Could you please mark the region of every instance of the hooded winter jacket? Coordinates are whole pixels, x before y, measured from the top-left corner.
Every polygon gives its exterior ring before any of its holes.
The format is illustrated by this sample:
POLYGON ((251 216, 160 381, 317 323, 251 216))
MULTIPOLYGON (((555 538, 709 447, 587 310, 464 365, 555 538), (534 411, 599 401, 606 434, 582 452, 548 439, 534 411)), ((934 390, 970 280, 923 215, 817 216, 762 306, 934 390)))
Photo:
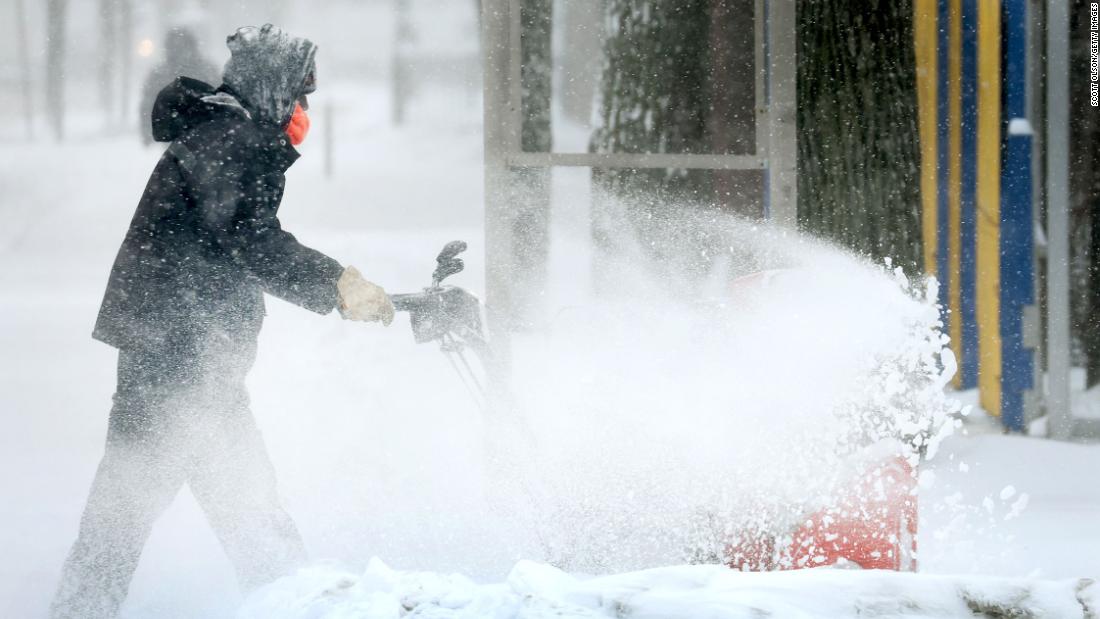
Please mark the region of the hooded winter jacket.
POLYGON ((147 145, 153 142, 150 115, 156 98, 160 91, 177 77, 183 75, 212 83, 220 83, 220 69, 204 58, 199 48, 197 39, 191 31, 185 28, 174 28, 167 33, 164 42, 165 57, 148 75, 142 89, 139 118, 143 143, 147 145))
POLYGON ((119 348, 155 348, 207 337, 255 338, 264 319, 264 291, 323 315, 336 307, 338 297, 336 282, 344 268, 333 259, 303 245, 281 227, 277 214, 283 193, 285 171, 299 157, 280 125, 268 119, 282 117, 282 106, 292 106, 312 61, 311 52, 307 61, 295 55, 285 69, 295 75, 278 83, 285 92, 275 95, 270 85, 237 86, 268 97, 254 104, 227 84, 218 89, 194 79, 180 78, 162 90, 155 103, 152 124, 155 139, 171 143, 153 171, 112 269, 93 337, 119 348))

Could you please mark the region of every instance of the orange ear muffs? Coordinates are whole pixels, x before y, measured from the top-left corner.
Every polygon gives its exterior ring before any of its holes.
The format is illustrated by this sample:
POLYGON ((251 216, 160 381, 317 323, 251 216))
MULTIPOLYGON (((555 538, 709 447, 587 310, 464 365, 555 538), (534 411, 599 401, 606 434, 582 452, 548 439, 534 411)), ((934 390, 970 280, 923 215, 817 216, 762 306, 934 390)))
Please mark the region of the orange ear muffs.
POLYGON ((286 133, 290 140, 292 145, 297 146, 301 144, 305 139, 310 129, 310 121, 306 112, 300 105, 296 103, 294 112, 285 130, 286 133))

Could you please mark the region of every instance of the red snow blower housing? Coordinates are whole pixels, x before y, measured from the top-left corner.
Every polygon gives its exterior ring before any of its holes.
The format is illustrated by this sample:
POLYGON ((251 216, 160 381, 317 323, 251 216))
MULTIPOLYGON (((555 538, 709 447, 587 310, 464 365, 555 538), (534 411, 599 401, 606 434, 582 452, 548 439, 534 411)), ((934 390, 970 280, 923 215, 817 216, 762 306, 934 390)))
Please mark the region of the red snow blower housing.
POLYGON ((798 527, 788 535, 747 535, 731 539, 725 546, 725 562, 732 568, 744 571, 776 571, 831 566, 915 572, 917 568, 917 500, 914 470, 904 458, 898 456, 879 460, 856 478, 848 491, 834 498, 831 503, 806 516, 798 527))
MULTIPOLYGON (((857 457, 859 472, 850 478, 844 488, 825 504, 806 514, 790 532, 782 535, 751 533, 736 535, 725 543, 723 561, 732 568, 744 571, 776 571, 831 566, 915 572, 917 568, 917 510, 916 471, 903 456, 877 454, 872 457, 857 457)), ((793 275, 793 270, 777 269, 755 273, 739 278, 732 283, 730 290, 740 303, 754 304, 762 290, 793 275)))

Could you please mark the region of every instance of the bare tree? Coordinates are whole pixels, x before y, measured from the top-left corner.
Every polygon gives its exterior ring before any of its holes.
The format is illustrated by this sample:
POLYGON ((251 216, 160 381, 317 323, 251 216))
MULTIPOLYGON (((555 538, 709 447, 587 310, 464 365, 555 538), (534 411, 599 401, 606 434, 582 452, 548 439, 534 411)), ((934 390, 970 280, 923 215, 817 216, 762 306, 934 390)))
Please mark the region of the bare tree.
MULTIPOLYGON (((744 0, 608 0, 597 127, 590 139, 590 149, 595 152, 694 154, 744 152, 753 144, 752 2, 744 0)), ((690 210, 702 215, 714 208, 759 215, 762 178, 758 172, 691 169, 593 169, 593 186, 598 189, 592 212, 593 243, 601 253, 617 254, 624 223, 659 264, 678 263, 686 273, 707 274, 713 258, 721 252, 716 229, 685 226, 681 211, 690 210)), ((604 285, 597 265, 598 286, 604 285)))
POLYGON ((411 90, 406 63, 410 61, 409 53, 413 35, 412 25, 409 16, 409 0, 394 0, 394 35, 391 56, 391 122, 395 125, 400 125, 404 123, 406 110, 411 90))
MULTIPOLYGON (((597 152, 730 153, 750 153, 754 144, 753 101, 754 97, 752 0, 683 0, 677 3, 660 0, 609 0, 605 17, 609 30, 606 34, 599 114, 601 123, 591 138, 591 149, 597 152)), ((596 170, 593 176, 606 191, 655 197, 652 205, 640 205, 644 210, 660 209, 669 204, 708 206, 731 204, 732 186, 741 183, 733 175, 705 170, 596 170)), ((738 194, 738 211, 753 198, 738 194)), ((649 220, 654 213, 645 212, 642 217, 649 220)))
POLYGON ((106 122, 110 123, 114 110, 114 91, 117 50, 117 5, 116 0, 99 0, 98 14, 99 36, 99 50, 98 83, 100 94, 100 101, 106 122))
POLYGON ((18 55, 20 66, 21 84, 25 129, 28 138, 33 138, 33 113, 31 89, 31 74, 28 48, 29 44, 27 20, 24 0, 15 0, 15 17, 17 32, 17 39, 18 55))
MULTIPOLYGON (((601 79, 600 124, 591 137, 591 149, 596 152, 644 153, 648 152, 698 153, 710 150, 705 140, 707 47, 708 43, 708 0, 685 0, 681 2, 666 2, 662 0, 609 0, 605 16, 609 28, 604 43, 604 65, 601 79)), ((654 198, 651 205, 637 204, 644 212, 670 202, 694 202, 708 178, 704 171, 648 169, 644 170, 593 170, 593 178, 602 189, 613 195, 646 195, 654 198)), ((640 220, 650 219, 652 213, 640 212, 640 220)))
POLYGON ((127 125, 131 109, 133 54, 133 13, 131 0, 116 0, 118 4, 118 40, 122 42, 119 51, 120 68, 118 117, 123 127, 127 125))
MULTIPOLYGON (((552 147, 551 114, 552 67, 552 28, 553 0, 522 0, 520 4, 522 113, 521 146, 524 152, 549 152, 552 147)), ((528 315, 532 305, 531 301, 544 285, 549 248, 550 170, 546 168, 528 168, 516 170, 516 210, 513 252, 516 258, 517 280, 524 284, 516 290, 516 306, 521 316, 528 315)))
POLYGON ((130 110, 133 42, 132 11, 132 0, 99 0, 99 53, 98 84, 105 123, 109 127, 116 121, 125 126, 130 110))
MULTIPOLYGON (((755 152, 755 85, 754 38, 751 17, 754 11, 754 0, 710 0, 709 13, 709 55, 708 80, 709 102, 705 110, 705 134, 709 142, 709 152, 721 154, 750 154, 755 152)), ((739 170, 718 170, 711 172, 715 202, 728 211, 751 217, 762 216, 761 199, 763 179, 759 172, 739 170)))
POLYGON ((548 152, 551 148, 551 103, 552 73, 551 40, 553 0, 522 0, 520 15, 522 33, 521 37, 522 133, 522 149, 527 152, 548 152))
POLYGON ((45 105, 50 126, 55 138, 60 141, 64 139, 65 131, 64 117, 65 107, 64 101, 66 32, 67 18, 67 0, 47 0, 47 48, 45 105))
POLYGON ((562 3, 563 38, 560 53, 564 79, 561 85, 560 101, 564 115, 577 123, 586 124, 591 120, 592 108, 599 81, 600 57, 604 33, 602 20, 605 8, 605 0, 568 0, 562 3))

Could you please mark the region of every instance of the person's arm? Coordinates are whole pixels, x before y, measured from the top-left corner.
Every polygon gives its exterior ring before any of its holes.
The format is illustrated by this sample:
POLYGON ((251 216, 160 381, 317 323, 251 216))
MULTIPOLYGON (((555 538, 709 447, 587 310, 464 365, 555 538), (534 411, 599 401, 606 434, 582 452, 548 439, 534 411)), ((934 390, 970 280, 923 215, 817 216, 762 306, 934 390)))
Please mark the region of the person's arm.
POLYGON ((326 314, 338 306, 339 298, 337 283, 345 269, 338 261, 300 243, 293 235, 283 229, 276 213, 281 195, 281 185, 273 189, 244 157, 238 156, 199 165, 192 180, 201 228, 223 252, 257 278, 266 292, 317 313, 326 314))

